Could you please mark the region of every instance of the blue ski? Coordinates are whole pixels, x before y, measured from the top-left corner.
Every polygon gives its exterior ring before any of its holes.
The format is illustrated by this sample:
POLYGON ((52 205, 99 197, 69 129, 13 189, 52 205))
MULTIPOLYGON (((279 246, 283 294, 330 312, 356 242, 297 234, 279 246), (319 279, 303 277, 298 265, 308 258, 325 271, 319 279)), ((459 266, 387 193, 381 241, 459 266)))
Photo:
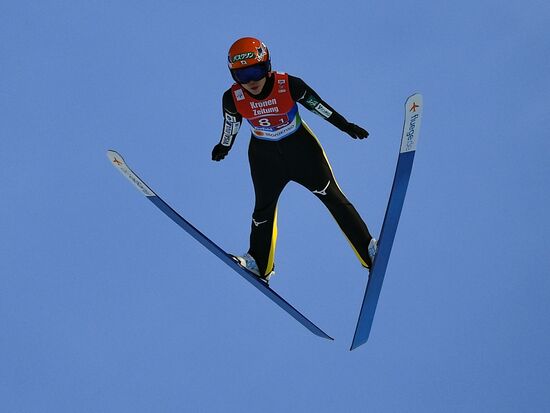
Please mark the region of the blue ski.
POLYGON ((378 242, 378 250, 370 274, 350 351, 365 343, 368 339, 371 329, 379 297, 387 267, 410 177, 421 125, 423 105, 422 94, 414 94, 407 99, 405 106, 405 120, 397 166, 383 224, 378 242))
POLYGON ((115 151, 109 150, 107 153, 108 157, 114 166, 135 185, 137 189, 141 192, 156 206, 195 239, 255 287, 266 296, 314 334, 320 337, 332 340, 333 339, 308 319, 266 284, 255 275, 243 267, 234 260, 231 255, 226 252, 180 215, 164 201, 128 167, 121 155, 115 151))

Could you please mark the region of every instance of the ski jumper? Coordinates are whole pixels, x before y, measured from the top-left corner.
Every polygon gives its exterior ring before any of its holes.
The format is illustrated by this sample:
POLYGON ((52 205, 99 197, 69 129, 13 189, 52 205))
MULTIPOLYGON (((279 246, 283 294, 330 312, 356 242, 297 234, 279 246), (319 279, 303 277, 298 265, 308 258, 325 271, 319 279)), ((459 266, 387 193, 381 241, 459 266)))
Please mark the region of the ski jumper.
POLYGON ((230 148, 233 144, 243 118, 249 122, 252 134, 248 151, 249 162, 255 194, 255 204, 252 216, 249 253, 255 259, 261 274, 267 275, 273 270, 277 235, 277 202, 284 187, 291 181, 299 183, 318 197, 328 209, 347 238, 363 266, 368 267, 372 265, 368 252, 368 245, 372 238, 366 225, 339 187, 322 146, 310 129, 300 117, 297 102, 342 130, 349 123, 324 101, 302 80, 284 73, 273 72, 268 76, 266 84, 259 95, 251 95, 237 83, 225 92, 223 99, 224 125, 220 143, 230 148))

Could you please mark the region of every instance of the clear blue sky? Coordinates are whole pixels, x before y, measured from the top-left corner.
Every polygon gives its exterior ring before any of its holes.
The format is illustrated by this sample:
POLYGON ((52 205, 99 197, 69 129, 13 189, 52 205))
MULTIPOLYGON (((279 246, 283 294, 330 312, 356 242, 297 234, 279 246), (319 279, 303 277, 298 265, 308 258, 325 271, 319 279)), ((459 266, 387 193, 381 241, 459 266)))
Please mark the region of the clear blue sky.
POLYGON ((49 1, 0 1, 0 165, 2 188, 0 215, 0 404, 5 412, 226 412, 230 411, 297 412, 546 412, 550 410, 550 261, 548 249, 550 187, 549 183, 550 7, 548 1, 397 1, 313 2, 49 1), (375 234, 380 230, 399 147, 404 99, 416 90, 424 93, 424 121, 406 202, 369 343, 353 352, 348 352, 367 277, 337 226, 318 200, 298 185, 289 185, 280 200, 277 274, 271 285, 337 340, 330 342, 314 337, 193 240, 142 197, 106 160, 106 149, 117 149, 143 178, 175 208, 229 252, 246 251, 253 196, 246 155, 249 133, 244 127, 230 156, 220 163, 210 161, 210 152, 221 133, 221 94, 232 82, 226 67, 226 50, 236 38, 247 35, 262 37, 271 50, 274 68, 301 77, 347 118, 372 132, 368 141, 355 141, 308 111, 300 111, 322 141, 340 184, 375 234))

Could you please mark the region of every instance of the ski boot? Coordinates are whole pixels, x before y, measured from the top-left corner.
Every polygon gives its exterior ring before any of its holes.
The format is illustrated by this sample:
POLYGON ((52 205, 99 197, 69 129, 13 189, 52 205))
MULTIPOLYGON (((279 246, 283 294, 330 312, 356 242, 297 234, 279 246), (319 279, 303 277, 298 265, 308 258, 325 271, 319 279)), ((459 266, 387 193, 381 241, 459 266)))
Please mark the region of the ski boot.
POLYGON ((372 238, 368 246, 368 254, 371 260, 371 268, 368 269, 371 270, 374 265, 374 262, 377 251, 377 240, 374 238, 372 238))
POLYGON ((248 270, 257 276, 261 280, 267 284, 268 284, 271 277, 276 272, 273 270, 268 274, 264 276, 260 275, 259 269, 255 260, 248 252, 242 256, 232 256, 240 265, 248 270))

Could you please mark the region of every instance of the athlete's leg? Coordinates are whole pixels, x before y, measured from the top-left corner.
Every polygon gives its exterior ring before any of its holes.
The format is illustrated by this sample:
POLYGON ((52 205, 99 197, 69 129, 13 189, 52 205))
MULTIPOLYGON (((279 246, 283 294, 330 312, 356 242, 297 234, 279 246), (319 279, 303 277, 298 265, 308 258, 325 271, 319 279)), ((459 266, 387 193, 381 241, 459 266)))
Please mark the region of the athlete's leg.
POLYGON ((368 252, 368 246, 372 237, 366 225, 355 208, 343 193, 337 183, 327 158, 319 142, 311 132, 306 127, 303 139, 300 140, 300 146, 296 152, 300 154, 300 159, 295 160, 293 170, 292 179, 304 186, 316 195, 328 209, 347 238, 362 265, 370 268, 372 264, 368 252))
POLYGON ((252 138, 249 147, 249 160, 255 195, 255 205, 252 217, 249 254, 255 259, 261 274, 266 275, 273 271, 277 234, 277 203, 280 195, 288 181, 282 159, 277 147, 278 143, 262 141, 252 138))

